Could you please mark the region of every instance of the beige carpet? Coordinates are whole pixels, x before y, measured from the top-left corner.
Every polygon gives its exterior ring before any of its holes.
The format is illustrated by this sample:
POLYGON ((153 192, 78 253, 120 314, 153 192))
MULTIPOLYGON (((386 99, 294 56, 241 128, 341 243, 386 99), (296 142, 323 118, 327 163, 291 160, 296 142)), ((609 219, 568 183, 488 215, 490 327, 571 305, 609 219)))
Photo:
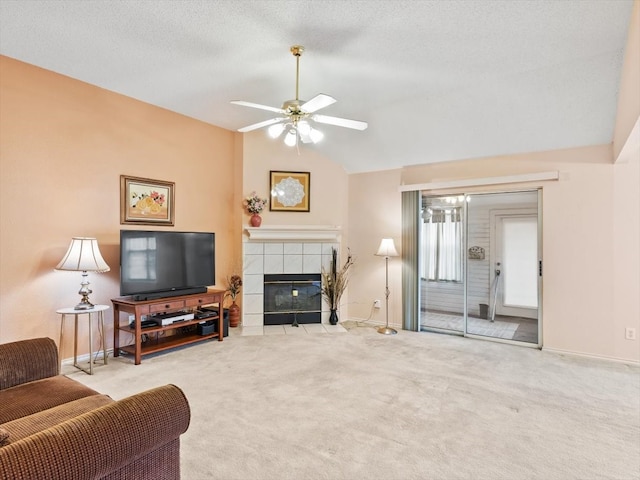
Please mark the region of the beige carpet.
POLYGON ((640 373, 637 366, 548 353, 533 349, 437 334, 401 332, 395 336, 378 335, 371 327, 356 327, 343 334, 276 335, 243 337, 233 333, 222 343, 211 341, 144 358, 142 364, 135 367, 129 359, 110 359, 110 365, 97 368, 94 377, 78 372, 71 377, 117 399, 160 384, 173 383, 184 389, 192 407, 192 424, 182 439, 182 468, 184 480, 220 479, 225 480, 414 479, 443 480, 596 479, 637 480, 640 476, 640 373))

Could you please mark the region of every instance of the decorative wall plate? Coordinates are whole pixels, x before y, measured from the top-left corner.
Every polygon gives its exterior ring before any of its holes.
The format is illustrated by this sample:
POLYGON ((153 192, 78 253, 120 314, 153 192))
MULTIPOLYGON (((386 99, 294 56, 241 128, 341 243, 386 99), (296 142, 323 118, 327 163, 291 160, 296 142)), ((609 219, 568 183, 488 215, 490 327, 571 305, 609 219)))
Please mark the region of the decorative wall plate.
POLYGON ((270 182, 271 202, 269 203, 271 211, 291 211, 308 212, 310 209, 310 201, 309 197, 310 191, 310 172, 292 172, 270 171, 270 182))

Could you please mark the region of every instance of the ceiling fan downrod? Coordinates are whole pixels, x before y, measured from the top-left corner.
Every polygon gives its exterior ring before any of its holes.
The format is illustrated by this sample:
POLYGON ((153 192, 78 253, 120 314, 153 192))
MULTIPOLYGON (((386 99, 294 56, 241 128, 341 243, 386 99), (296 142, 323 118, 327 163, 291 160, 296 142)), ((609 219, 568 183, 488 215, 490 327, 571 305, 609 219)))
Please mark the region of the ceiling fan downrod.
POLYGON ((299 102, 299 63, 300 57, 304 51, 304 47, 300 45, 295 45, 290 48, 291 53, 296 57, 296 81, 295 96, 295 100, 299 102))

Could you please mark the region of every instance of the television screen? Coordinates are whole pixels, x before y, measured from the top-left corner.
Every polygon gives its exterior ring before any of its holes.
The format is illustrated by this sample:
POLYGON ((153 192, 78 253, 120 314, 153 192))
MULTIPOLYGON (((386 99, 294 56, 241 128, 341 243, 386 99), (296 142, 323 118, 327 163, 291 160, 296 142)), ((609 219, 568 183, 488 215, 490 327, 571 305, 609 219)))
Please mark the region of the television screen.
POLYGON ((138 296, 142 295, 145 299, 156 298, 184 293, 199 293, 215 283, 215 233, 121 230, 120 239, 120 275, 121 283, 120 294, 124 296, 134 295, 138 296))

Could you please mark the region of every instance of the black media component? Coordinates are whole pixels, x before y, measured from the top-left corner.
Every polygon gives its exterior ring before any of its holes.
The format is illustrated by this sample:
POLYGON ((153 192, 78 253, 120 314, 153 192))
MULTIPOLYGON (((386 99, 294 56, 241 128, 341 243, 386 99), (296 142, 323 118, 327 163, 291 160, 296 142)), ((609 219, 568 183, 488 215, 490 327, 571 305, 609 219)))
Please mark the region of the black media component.
POLYGON ((215 284, 215 234, 202 232, 180 232, 120 230, 120 296, 132 296, 133 300, 140 301, 182 295, 205 293, 208 286, 215 284))
MULTIPOLYGON (((215 314, 216 318, 212 320, 205 321, 201 323, 197 324, 198 334, 203 336, 218 332, 218 323, 217 314, 215 314)), ((224 309, 223 322, 223 337, 227 337, 229 334, 229 328, 228 309, 224 309)), ((201 313, 214 313, 211 311, 205 311, 201 313)))
POLYGON ((208 322, 204 322, 197 325, 197 330, 199 335, 203 336, 208 335, 215 333, 216 329, 215 330, 215 325, 218 321, 206 321, 208 322))

